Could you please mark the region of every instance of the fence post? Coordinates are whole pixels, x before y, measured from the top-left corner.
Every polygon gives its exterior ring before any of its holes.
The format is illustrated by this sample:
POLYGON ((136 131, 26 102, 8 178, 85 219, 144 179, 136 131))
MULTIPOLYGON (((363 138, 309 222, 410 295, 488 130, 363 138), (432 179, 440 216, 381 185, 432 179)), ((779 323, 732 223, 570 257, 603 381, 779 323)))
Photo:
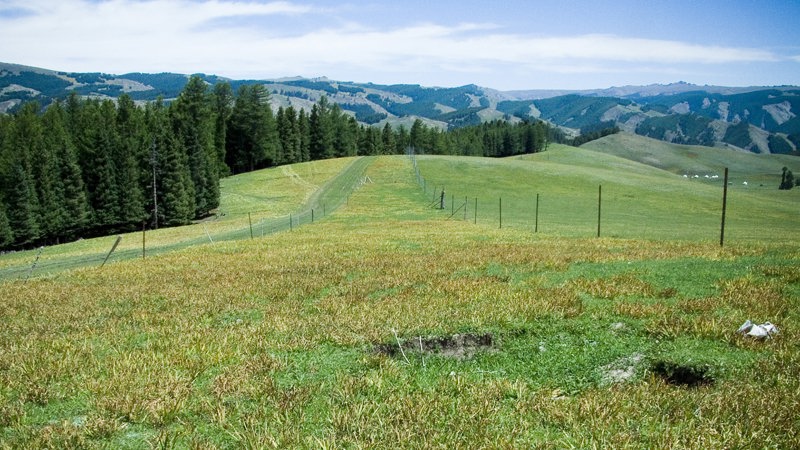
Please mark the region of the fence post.
POLYGON ((145 259, 146 253, 146 221, 142 220, 142 259, 145 259))
POLYGON ((122 238, 122 236, 117 236, 117 238, 108 254, 106 256, 103 262, 100 267, 102 268, 109 258, 113 252, 114 252, 122 238))
POLYGON ((291 231, 293 231, 293 226, 292 215, 290 212, 289 217, 290 232, 291 231))
POLYGON ((536 196, 535 215, 535 228, 534 232, 538 234, 538 225, 539 205, 539 193, 537 193, 536 196))
POLYGON ((203 223, 203 227, 206 234, 210 242, 213 244, 214 242, 210 234, 207 229, 206 225, 204 224, 203 223))
POLYGON ((453 215, 455 214, 454 199, 454 195, 451 194, 451 215, 453 215))
POLYGON ((597 228, 597 237, 600 237, 601 233, 601 205, 602 191, 602 187, 603 186, 599 185, 598 196, 598 207, 597 228))
POLYGON ((30 277, 31 277, 32 273, 37 265, 44 247, 42 247, 44 246, 40 247, 38 251, 35 259, 30 269, 29 270, 28 274, 24 281, 25 285, 30 277))
POLYGON ((499 228, 502 229, 502 198, 499 198, 499 228))
POLYGON ((478 199, 476 196, 475 200, 474 215, 474 224, 477 224, 477 213, 478 199))
POLYGON ((248 217, 250 233, 250 238, 253 239, 253 228, 252 223, 251 214, 252 213, 248 212, 248 217))
POLYGON ((464 216, 463 220, 466 221, 467 219, 467 211, 468 199, 469 198, 465 197, 464 208, 464 216))
POLYGON ((440 208, 438 208, 443 210, 445 206, 445 192, 443 188, 440 195, 440 208))
POLYGON ((722 212, 721 221, 720 242, 720 246, 723 247, 724 245, 724 235, 726 216, 727 191, 728 183, 728 168, 726 167, 724 171, 724 180, 723 197, 722 212))
POLYGON ((314 210, 312 207, 311 212, 311 223, 314 223, 314 210))

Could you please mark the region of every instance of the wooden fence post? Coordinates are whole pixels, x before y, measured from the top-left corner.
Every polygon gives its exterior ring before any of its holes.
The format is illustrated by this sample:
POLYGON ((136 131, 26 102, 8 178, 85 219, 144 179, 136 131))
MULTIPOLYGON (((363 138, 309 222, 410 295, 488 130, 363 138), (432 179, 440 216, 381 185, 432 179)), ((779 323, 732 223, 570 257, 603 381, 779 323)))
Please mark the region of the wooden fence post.
POLYGON ((720 247, 724 246, 724 236, 726 216, 727 193, 728 183, 728 168, 726 167, 724 171, 724 181, 723 196, 722 213, 721 220, 720 243, 720 247))
POLYGON ((499 228, 502 229, 502 198, 499 198, 499 228))
POLYGON ((100 267, 102 268, 109 258, 113 252, 114 252, 122 238, 122 236, 117 236, 117 238, 108 254, 106 256, 103 262, 100 267))
POLYGON ((597 237, 599 238, 601 234, 601 205, 602 191, 602 187, 603 186, 599 185, 598 194, 598 207, 597 228, 597 237))

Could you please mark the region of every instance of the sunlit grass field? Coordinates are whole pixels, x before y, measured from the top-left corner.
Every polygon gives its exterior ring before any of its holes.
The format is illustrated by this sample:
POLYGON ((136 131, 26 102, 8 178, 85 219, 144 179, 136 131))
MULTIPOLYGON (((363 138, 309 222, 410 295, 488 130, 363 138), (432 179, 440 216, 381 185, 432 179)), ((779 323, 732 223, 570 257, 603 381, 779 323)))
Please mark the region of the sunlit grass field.
MULTIPOLYGON (((630 199, 625 206, 690 221, 691 216, 658 205, 673 195, 710 216, 721 199, 720 186, 698 184, 687 191, 683 180, 649 167, 577 149, 557 148, 547 155, 505 160, 417 157, 427 192, 418 183, 408 157, 383 157, 367 161, 364 180, 337 211, 312 224, 254 239, 205 243, 143 260, 136 259, 3 284, 0 307, 0 448, 795 448, 800 446, 800 314, 800 242, 788 226, 761 240, 758 227, 780 221, 763 217, 731 226, 730 241, 718 246, 718 216, 675 235, 652 217, 628 230, 613 204, 624 200, 623 187, 642 188, 640 200, 630 199), (480 199, 477 224, 431 206, 434 184, 469 197, 503 196, 510 206, 541 190, 540 232, 534 234, 528 208, 509 209, 502 229, 480 199), (596 238, 596 210, 581 206, 584 179, 594 205, 598 182, 608 190, 608 218, 601 238, 596 238), (777 324, 781 334, 760 342, 735 333, 746 319, 777 324), (587 157, 604 158, 598 169, 570 163, 587 157), (589 209, 587 223, 577 221, 589 209)), ((768 197, 748 197, 738 186, 729 193, 731 206, 766 201, 768 197)), ((312 177, 326 171, 309 167, 302 178, 318 187, 333 176, 312 177)), ((778 198, 777 216, 794 221, 791 208, 778 198)), ((227 196, 222 207, 241 212, 250 206, 234 207, 227 196)))
MULTIPOLYGON (((121 234, 120 243, 109 258, 111 262, 143 256, 143 246, 145 255, 177 250, 189 246, 221 240, 250 238, 251 228, 253 236, 261 236, 290 227, 288 215, 295 214, 294 223, 310 221, 310 209, 315 209, 316 215, 320 218, 346 200, 356 179, 361 177, 363 162, 358 162, 356 158, 339 158, 284 166, 221 179, 221 206, 214 216, 188 226, 147 230, 144 234, 140 231, 121 234)), ((56 274, 65 269, 90 265, 100 265, 117 239, 116 235, 78 241, 66 244, 0 255, 0 278, 25 278, 30 273, 38 276, 56 274), (28 270, 35 263, 34 271, 28 270)))
MULTIPOLYGON (((417 161, 431 202, 438 199, 442 188, 445 192, 445 212, 453 213, 452 201, 457 209, 466 202, 467 220, 491 226, 527 229, 562 236, 587 237, 598 235, 598 204, 600 206, 600 236, 653 240, 688 240, 720 243, 724 165, 716 168, 721 177, 715 180, 686 178, 668 171, 605 153, 566 146, 554 146, 549 152, 504 159, 430 156, 418 156, 417 161), (537 225, 536 206, 538 193, 539 199, 537 225), (477 198, 477 218, 474 210, 477 198)), ((782 159, 765 160, 760 156, 751 154, 748 159, 757 163, 748 172, 743 162, 729 170, 730 183, 727 195, 725 242, 800 242, 800 190, 779 191, 773 182, 767 187, 741 181, 764 170, 762 161, 770 162, 779 178, 782 159)), ((452 217, 464 219, 463 209, 452 217)))

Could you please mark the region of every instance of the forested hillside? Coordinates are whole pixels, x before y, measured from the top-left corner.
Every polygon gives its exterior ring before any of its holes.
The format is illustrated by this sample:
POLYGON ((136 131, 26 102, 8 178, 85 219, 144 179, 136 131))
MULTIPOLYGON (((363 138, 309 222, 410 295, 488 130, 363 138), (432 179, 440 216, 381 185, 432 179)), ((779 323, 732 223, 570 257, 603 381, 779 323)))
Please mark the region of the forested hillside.
MULTIPOLYGON (((209 87, 225 81, 235 92, 243 85, 263 84, 269 93, 273 112, 282 107, 310 113, 311 107, 323 97, 361 125, 392 126, 404 125, 408 129, 418 118, 429 126, 450 129, 477 125, 495 120, 518 121, 544 120, 572 136, 584 135, 582 141, 589 139, 588 135, 615 128, 673 143, 730 147, 758 153, 800 154, 800 89, 791 86, 735 88, 715 86, 699 86, 681 82, 667 85, 634 86, 586 91, 525 91, 503 92, 474 85, 447 88, 422 86, 415 84, 383 85, 330 80, 326 78, 297 78, 266 80, 227 80, 214 75, 197 74, 209 87)), ((155 74, 133 73, 118 75, 99 73, 68 73, 4 63, 0 63, 0 112, 17 112, 26 101, 35 100, 45 106, 74 92, 85 98, 112 99, 125 94, 140 104, 163 98, 167 105, 181 93, 189 79, 186 75, 167 73, 155 74)))
POLYGON ((211 86, 197 75, 191 78, 174 101, 168 104, 160 99, 138 105, 129 94, 121 94, 117 100, 82 98, 76 92, 43 108, 36 102, 27 102, 12 115, 0 115, 0 248, 22 248, 145 227, 153 228, 180 225, 208 216, 219 204, 219 179, 230 174, 250 171, 270 166, 337 157, 403 153, 409 148, 421 153, 503 156, 544 151, 548 141, 562 136, 541 121, 508 122, 495 121, 447 132, 416 119, 411 127, 367 127, 323 96, 307 111, 290 106, 272 109, 270 94, 263 83, 240 84, 235 92, 227 81, 211 86))

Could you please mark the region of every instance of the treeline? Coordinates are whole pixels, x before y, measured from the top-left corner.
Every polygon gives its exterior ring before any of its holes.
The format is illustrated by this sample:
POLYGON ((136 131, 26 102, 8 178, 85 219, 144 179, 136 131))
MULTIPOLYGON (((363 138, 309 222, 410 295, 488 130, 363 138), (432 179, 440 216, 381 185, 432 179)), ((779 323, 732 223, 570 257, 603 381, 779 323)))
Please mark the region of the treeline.
POLYGON ((38 103, 28 103, 11 116, 0 116, 0 249, 22 248, 138 229, 182 225, 211 214, 219 205, 219 178, 272 166, 321 159, 361 155, 400 154, 412 147, 419 153, 485 156, 506 156, 545 150, 548 141, 564 138, 541 121, 512 123, 496 121, 446 132, 417 120, 408 129, 387 124, 379 128, 363 125, 323 96, 308 112, 291 106, 272 111, 268 90, 261 84, 241 85, 235 94, 227 82, 210 86, 198 77, 192 77, 176 100, 167 104, 161 100, 138 105, 125 93, 116 100, 84 99, 74 93, 41 111, 38 103))

